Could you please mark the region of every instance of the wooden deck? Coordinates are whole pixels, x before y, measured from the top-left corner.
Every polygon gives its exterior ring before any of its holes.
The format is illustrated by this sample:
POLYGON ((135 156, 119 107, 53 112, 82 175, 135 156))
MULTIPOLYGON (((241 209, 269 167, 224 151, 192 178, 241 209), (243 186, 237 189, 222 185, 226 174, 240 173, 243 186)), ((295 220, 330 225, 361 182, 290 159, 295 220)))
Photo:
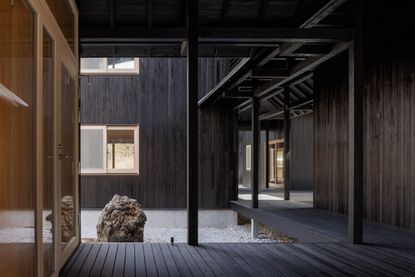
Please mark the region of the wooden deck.
POLYGON ((206 276, 328 276, 415 276, 415 253, 412 249, 396 248, 380 246, 356 245, 345 243, 319 243, 283 244, 206 244, 196 247, 180 244, 172 246, 168 244, 108 243, 98 244, 81 244, 66 266, 62 271, 60 276, 206 276))
MULTIPOLYGON (((287 201, 269 200, 259 201, 259 209, 251 209, 251 201, 247 200, 240 200, 238 201, 231 201, 231 208, 235 211, 249 218, 253 218, 259 222, 267 225, 283 233, 294 237, 298 239, 300 243, 306 243, 343 242, 348 242, 347 229, 348 220, 346 216, 312 208, 312 206, 302 202, 294 201, 287 201)), ((415 252, 415 232, 387 225, 364 221, 364 242, 368 244, 398 247, 411 247, 415 252)))

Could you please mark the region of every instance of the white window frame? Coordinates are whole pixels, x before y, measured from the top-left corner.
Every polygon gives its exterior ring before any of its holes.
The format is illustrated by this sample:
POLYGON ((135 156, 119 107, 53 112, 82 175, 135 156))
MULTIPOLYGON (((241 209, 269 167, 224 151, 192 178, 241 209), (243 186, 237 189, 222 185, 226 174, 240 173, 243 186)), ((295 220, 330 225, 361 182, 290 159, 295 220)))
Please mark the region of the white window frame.
POLYGON ((81 75, 132 75, 138 75, 139 73, 139 58, 134 58, 134 68, 132 69, 109 68, 108 69, 108 61, 109 57, 99 57, 105 59, 106 59, 106 68, 104 69, 82 69, 82 66, 80 70, 81 75))
POLYGON ((102 152, 103 150, 103 165, 102 169, 88 169, 82 168, 82 163, 80 171, 81 173, 86 175, 91 174, 114 175, 121 174, 119 175, 126 174, 130 174, 139 175, 139 125, 115 125, 117 126, 111 125, 82 125, 81 130, 85 129, 88 130, 103 130, 103 147, 102 152), (134 130, 134 149, 135 153, 134 158, 134 169, 116 169, 108 168, 107 161, 108 161, 107 144, 107 130, 134 130))
POLYGON ((246 151, 245 156, 246 167, 246 171, 251 171, 252 161, 252 152, 251 145, 246 145, 245 150, 246 151))

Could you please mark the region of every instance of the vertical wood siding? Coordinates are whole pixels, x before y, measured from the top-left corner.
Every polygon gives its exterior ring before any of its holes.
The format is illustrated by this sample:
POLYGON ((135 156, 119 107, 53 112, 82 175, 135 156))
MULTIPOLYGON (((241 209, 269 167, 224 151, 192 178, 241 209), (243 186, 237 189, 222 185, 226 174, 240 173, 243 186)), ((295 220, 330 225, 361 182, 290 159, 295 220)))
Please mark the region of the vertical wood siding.
MULTIPOLYGON (((140 75, 119 76, 81 76, 81 124, 140 124, 139 144, 140 175, 121 175, 81 176, 81 207, 86 208, 102 208, 117 193, 135 198, 146 208, 186 208, 186 66, 185 59, 169 59, 141 58, 140 63, 140 75)), ((200 204, 202 208, 225 208, 231 198, 232 180, 228 173, 232 170, 232 134, 227 132, 233 117, 220 107, 200 111, 200 128, 201 132, 200 153, 200 204)), ((220 77, 226 74, 227 67, 225 61, 211 61, 207 59, 200 59, 200 94, 204 93, 215 85, 220 77)))
MULTIPOLYGON (((314 145, 313 114, 310 114, 293 119, 291 123, 291 159, 290 163, 291 177, 290 184, 291 190, 313 190, 314 184, 314 145)), ((238 164, 239 172, 238 183, 250 187, 251 185, 251 172, 246 170, 246 145, 250 145, 252 141, 252 135, 251 131, 243 130, 239 131, 239 145, 238 164)), ((258 188, 262 189, 265 188, 265 150, 266 144, 265 131, 261 131, 260 145, 259 176, 260 183, 258 188)), ((269 140, 283 139, 283 128, 276 130, 269 130, 269 140)))
MULTIPOLYGON (((366 79, 366 84, 364 108, 364 188, 365 218, 373 221, 411 229, 415 229, 415 89, 415 56, 413 52, 414 44, 407 42, 399 44, 384 42, 379 47, 367 47, 365 63, 366 79)), ((347 213, 347 80, 347 57, 344 56, 321 68, 315 73, 315 87, 317 91, 315 124, 316 152, 316 207, 331 211, 343 213, 347 213)))

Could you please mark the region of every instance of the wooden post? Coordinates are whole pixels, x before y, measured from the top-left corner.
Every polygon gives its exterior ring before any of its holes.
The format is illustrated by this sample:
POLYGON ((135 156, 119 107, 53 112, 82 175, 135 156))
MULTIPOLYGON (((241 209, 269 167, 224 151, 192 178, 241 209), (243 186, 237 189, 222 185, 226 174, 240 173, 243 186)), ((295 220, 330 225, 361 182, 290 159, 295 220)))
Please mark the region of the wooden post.
POLYGON ((284 90, 284 200, 290 200, 290 130, 291 126, 290 117, 290 95, 288 87, 287 86, 284 90))
POLYGON ((269 129, 267 128, 265 132, 265 188, 269 188, 269 129))
POLYGON ((252 97, 252 135, 251 158, 251 175, 252 181, 251 179, 252 193, 252 208, 258 208, 258 204, 259 182, 259 157, 260 135, 260 130, 259 113, 260 101, 259 97, 252 97))
POLYGON ((352 243, 358 244, 363 242, 363 142, 363 104, 364 86, 363 41, 361 19, 361 8, 362 2, 355 0, 356 14, 356 31, 354 41, 350 44, 349 51, 349 95, 348 99, 349 107, 349 139, 348 148, 349 192, 348 215, 348 234, 349 238, 352 243))
POLYGON ((239 115, 238 111, 234 111, 233 114, 233 166, 234 171, 233 182, 233 187, 234 185, 233 191, 232 200, 238 200, 238 196, 239 176, 239 128, 238 123, 239 119, 239 115))
POLYGON ((198 245, 198 1, 187 0, 187 36, 188 40, 187 55, 187 204, 188 226, 188 245, 198 245))

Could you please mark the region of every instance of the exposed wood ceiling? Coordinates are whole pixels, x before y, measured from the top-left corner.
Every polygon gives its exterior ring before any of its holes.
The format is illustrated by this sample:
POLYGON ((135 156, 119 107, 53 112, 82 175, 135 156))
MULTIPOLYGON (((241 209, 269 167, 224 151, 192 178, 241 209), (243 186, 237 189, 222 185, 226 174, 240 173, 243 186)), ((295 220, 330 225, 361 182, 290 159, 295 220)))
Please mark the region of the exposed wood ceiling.
MULTIPOLYGON (((249 119, 251 97, 255 95, 261 98, 261 120, 282 118, 283 100, 281 93, 287 87, 290 91, 291 117, 303 115, 312 111, 313 89, 312 72, 316 67, 347 49, 348 43, 352 38, 353 13, 348 0, 199 0, 199 57, 233 58, 234 69, 199 102, 200 106, 211 104, 222 99, 230 101, 243 118, 249 119)), ((78 0, 80 15, 81 56, 96 57, 108 56, 171 57, 183 57, 186 52, 186 13, 185 0, 78 0)))

